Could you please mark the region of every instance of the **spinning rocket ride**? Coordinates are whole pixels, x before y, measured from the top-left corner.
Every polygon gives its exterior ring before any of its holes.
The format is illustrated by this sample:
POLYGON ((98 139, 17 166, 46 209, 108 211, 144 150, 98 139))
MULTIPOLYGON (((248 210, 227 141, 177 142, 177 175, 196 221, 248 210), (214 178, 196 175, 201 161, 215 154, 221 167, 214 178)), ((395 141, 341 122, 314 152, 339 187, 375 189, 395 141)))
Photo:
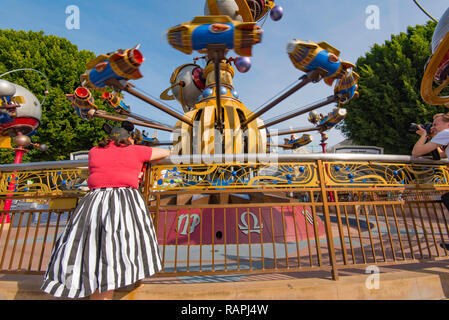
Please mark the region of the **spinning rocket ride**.
MULTIPOLYGON (((138 46, 98 56, 86 65, 87 70, 81 77, 81 86, 68 96, 76 113, 82 118, 87 120, 98 117, 119 121, 129 121, 136 125, 172 132, 173 140, 165 143, 172 146, 172 155, 212 154, 268 153, 272 146, 293 149, 309 144, 313 139, 309 133, 302 137, 288 140, 284 146, 270 143, 269 127, 331 103, 337 103, 339 107, 358 96, 357 87, 358 75, 352 71, 354 64, 341 60, 339 51, 327 43, 295 40, 288 42, 287 53, 296 68, 305 72, 292 87, 255 111, 249 109, 243 103, 233 81, 236 70, 243 73, 250 71, 254 45, 262 43, 263 31, 259 23, 269 16, 274 21, 279 21, 284 13, 283 8, 272 1, 256 0, 205 0, 204 14, 168 29, 167 40, 172 47, 188 55, 196 53, 192 63, 186 62, 175 69, 170 78, 169 87, 161 93, 159 98, 164 101, 177 101, 182 107, 183 115, 164 103, 142 94, 130 81, 141 78, 140 67, 145 60, 138 46), (286 115, 264 122, 261 116, 309 83, 316 83, 322 80, 330 86, 334 85, 334 93, 323 101, 319 101, 310 106, 298 109, 286 115), (123 92, 131 94, 176 119, 174 126, 158 123, 131 111, 131 107, 124 102, 123 92), (96 107, 91 90, 100 92, 102 98, 109 103, 115 112, 110 114, 96 107), (206 62, 203 68, 196 62, 201 59, 206 62)), ((316 122, 311 128, 277 132, 277 135, 290 134, 297 132, 318 131, 325 137, 324 133, 345 117, 346 109, 337 108, 333 113, 316 122)), ((159 143, 156 138, 151 144, 159 143)))

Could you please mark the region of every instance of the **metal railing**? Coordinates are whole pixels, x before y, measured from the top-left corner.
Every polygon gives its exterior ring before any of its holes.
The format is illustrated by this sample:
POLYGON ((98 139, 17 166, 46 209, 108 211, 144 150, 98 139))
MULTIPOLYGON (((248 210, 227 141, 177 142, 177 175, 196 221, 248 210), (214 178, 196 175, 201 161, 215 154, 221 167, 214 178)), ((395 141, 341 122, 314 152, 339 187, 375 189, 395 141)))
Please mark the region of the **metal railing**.
MULTIPOLYGON (((148 203, 156 228, 164 275, 279 272, 292 271, 331 270, 333 280, 338 278, 338 269, 426 260, 447 259, 449 253, 439 243, 449 243, 449 214, 439 199, 442 194, 449 191, 447 162, 413 158, 405 156, 337 154, 280 155, 231 155, 173 157, 152 165, 146 172, 142 185, 143 194, 148 203)), ((63 161, 43 164, 0 165, 1 179, 6 181, 0 187, 0 201, 13 200, 17 202, 16 210, 0 211, 0 215, 10 213, 12 223, 0 222, 0 273, 44 273, 54 243, 70 217, 76 202, 86 191, 80 190, 81 180, 86 178, 86 173, 77 168, 87 166, 87 161, 63 161), (8 192, 7 184, 16 181, 16 193, 8 192)))

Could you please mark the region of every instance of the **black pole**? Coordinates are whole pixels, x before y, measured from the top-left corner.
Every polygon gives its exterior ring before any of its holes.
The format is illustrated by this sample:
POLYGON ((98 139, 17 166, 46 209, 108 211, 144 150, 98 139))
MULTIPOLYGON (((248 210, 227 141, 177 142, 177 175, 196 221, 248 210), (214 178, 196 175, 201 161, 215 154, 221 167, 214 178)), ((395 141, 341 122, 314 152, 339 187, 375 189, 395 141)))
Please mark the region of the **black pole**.
POLYGON ((217 124, 219 130, 222 131, 221 112, 221 95, 220 88, 221 84, 220 73, 220 64, 219 51, 215 49, 214 54, 214 61, 215 91, 216 96, 217 114, 216 118, 217 124))
POLYGON ((191 126, 193 126, 193 122, 189 119, 184 116, 179 114, 154 100, 136 91, 132 87, 129 83, 123 84, 117 80, 112 78, 104 82, 109 86, 117 90, 121 90, 125 91, 146 102, 152 105, 162 111, 166 113, 191 126))
POLYGON ((293 130, 284 131, 269 133, 268 132, 267 137, 277 136, 291 134, 305 132, 314 131, 318 131, 321 129, 318 127, 307 127, 309 128, 291 129, 293 130))
POLYGON ((325 101, 317 103, 311 106, 284 117, 267 123, 262 126, 261 126, 257 129, 263 129, 268 127, 279 123, 290 119, 294 117, 298 116, 316 109, 318 108, 337 101, 338 99, 339 98, 335 95, 333 96, 329 96, 325 101))

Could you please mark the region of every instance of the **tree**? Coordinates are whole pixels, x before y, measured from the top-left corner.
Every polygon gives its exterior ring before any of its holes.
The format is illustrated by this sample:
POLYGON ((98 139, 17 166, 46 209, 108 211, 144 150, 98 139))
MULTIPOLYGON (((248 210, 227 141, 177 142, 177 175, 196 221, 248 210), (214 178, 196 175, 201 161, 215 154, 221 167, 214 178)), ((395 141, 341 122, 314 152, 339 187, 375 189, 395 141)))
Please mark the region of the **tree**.
POLYGON ((408 27, 407 32, 391 36, 391 40, 382 45, 375 44, 367 54, 357 60, 355 71, 360 75, 359 88, 360 97, 351 101, 348 105, 348 112, 344 122, 340 127, 343 133, 357 144, 379 146, 384 148, 385 153, 392 154, 410 154, 413 146, 418 138, 416 134, 407 132, 411 122, 422 124, 432 122, 434 114, 449 111, 443 106, 435 106, 425 103, 420 96, 420 87, 425 65, 431 55, 430 47, 431 41, 436 24, 430 21, 424 26, 408 27))
MULTIPOLYGON (((85 64, 96 56, 93 52, 83 50, 79 51, 76 45, 70 43, 67 39, 50 35, 46 36, 43 32, 0 30, 0 74, 17 68, 32 68, 40 71, 46 75, 49 81, 50 90, 42 107, 41 125, 37 130, 37 134, 31 137, 32 142, 49 145, 46 152, 34 149, 24 155, 23 162, 68 160, 70 152, 90 149, 95 143, 107 135, 101 128, 105 120, 101 119, 95 119, 91 121, 82 120, 75 113, 70 102, 66 99, 65 94, 72 93, 80 85, 79 77, 85 70, 85 64)), ((42 101, 46 87, 46 80, 38 72, 22 71, 5 75, 4 79, 23 86, 35 94, 39 101, 42 101)), ((6 149, 0 149, 0 163, 12 163, 14 158, 14 151, 6 149)), ((103 109, 111 112, 111 107, 103 105, 97 94, 93 92, 95 99, 95 103, 103 109)))

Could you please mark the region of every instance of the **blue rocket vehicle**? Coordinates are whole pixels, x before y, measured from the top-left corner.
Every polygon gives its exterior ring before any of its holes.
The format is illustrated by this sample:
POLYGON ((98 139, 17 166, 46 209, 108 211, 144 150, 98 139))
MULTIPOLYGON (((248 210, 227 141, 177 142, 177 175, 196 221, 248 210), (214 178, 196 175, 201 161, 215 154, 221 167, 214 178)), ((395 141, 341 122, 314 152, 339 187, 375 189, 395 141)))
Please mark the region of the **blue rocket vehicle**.
POLYGON ((101 97, 103 99, 116 111, 121 114, 126 114, 130 112, 130 107, 123 102, 122 98, 118 93, 104 92, 101 97))
POLYGON ((352 68, 356 67, 352 63, 340 60, 340 51, 325 42, 316 43, 311 41, 303 41, 295 39, 289 42, 287 46, 287 52, 290 59, 296 68, 302 71, 307 72, 320 68, 326 72, 323 79, 325 83, 331 86, 334 80, 343 76, 348 68, 352 68))
POLYGON ((78 87, 73 94, 67 94, 66 96, 68 100, 72 102, 72 106, 75 110, 76 114, 81 118, 85 120, 91 120, 92 116, 88 114, 92 110, 98 110, 97 106, 94 103, 94 99, 91 93, 87 88, 83 87, 78 87))
POLYGON ((354 98, 358 98, 359 94, 357 90, 359 88, 357 83, 360 76, 352 70, 350 70, 344 74, 342 78, 336 80, 336 84, 334 88, 334 94, 340 97, 339 104, 345 104, 354 98))
POLYGON ((172 47, 186 54, 190 54, 195 50, 201 53, 206 53, 209 45, 219 45, 223 46, 227 49, 233 49, 238 55, 245 56, 252 56, 252 46, 260 42, 262 35, 262 29, 253 22, 245 22, 233 21, 230 17, 222 15, 223 16, 203 16, 195 17, 192 21, 173 27, 168 30, 168 41, 172 47))
POLYGON ((320 131, 324 131, 330 129, 340 122, 346 117, 347 113, 346 109, 342 108, 335 108, 326 116, 322 117, 321 121, 317 124, 320 129, 320 131))
POLYGON ((81 75, 80 79, 83 86, 104 92, 107 88, 106 82, 110 79, 122 80, 139 79, 143 77, 139 69, 140 65, 144 62, 144 58, 141 52, 137 49, 138 45, 134 48, 125 50, 120 49, 115 52, 101 55, 92 60, 86 64, 87 71, 81 75))
POLYGON ((299 138, 298 138, 294 135, 292 135, 290 139, 285 139, 285 144, 284 148, 292 149, 296 149, 300 147, 302 147, 312 142, 313 141, 313 137, 309 134, 304 134, 299 138))
POLYGON ((159 142, 159 141, 156 136, 156 131, 153 135, 153 137, 148 137, 144 130, 142 133, 141 131, 137 129, 135 129, 135 131, 133 133, 133 137, 135 140, 137 145, 138 144, 143 145, 150 146, 154 144, 159 142))

